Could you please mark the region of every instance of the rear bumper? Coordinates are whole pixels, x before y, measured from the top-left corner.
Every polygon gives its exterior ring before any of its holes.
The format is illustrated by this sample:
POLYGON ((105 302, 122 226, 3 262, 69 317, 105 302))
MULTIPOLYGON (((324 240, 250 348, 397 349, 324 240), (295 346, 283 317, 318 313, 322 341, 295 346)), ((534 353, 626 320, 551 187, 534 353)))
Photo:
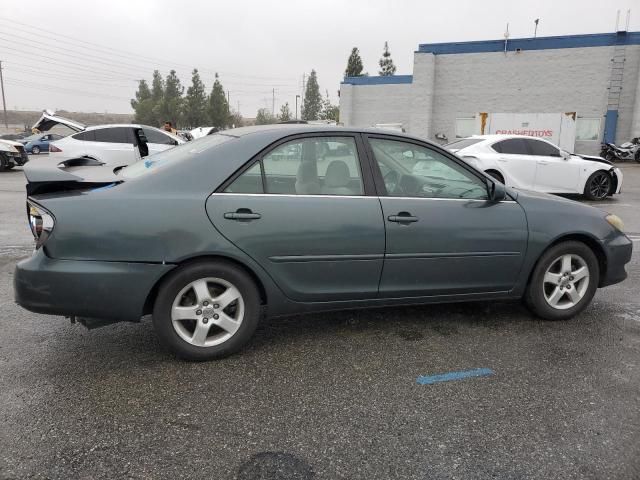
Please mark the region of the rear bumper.
POLYGON ((24 308, 33 312, 54 315, 84 317, 116 321, 138 321, 143 314, 144 305, 148 295, 159 279, 175 266, 171 265, 137 263, 60 260, 48 258, 40 248, 33 256, 18 263, 14 275, 15 302, 24 308))
POLYGON ((606 257, 606 269, 604 274, 600 279, 599 287, 604 287, 621 282, 627 278, 627 273, 624 266, 631 260, 633 247, 633 243, 625 234, 618 234, 604 242, 604 246, 606 257))

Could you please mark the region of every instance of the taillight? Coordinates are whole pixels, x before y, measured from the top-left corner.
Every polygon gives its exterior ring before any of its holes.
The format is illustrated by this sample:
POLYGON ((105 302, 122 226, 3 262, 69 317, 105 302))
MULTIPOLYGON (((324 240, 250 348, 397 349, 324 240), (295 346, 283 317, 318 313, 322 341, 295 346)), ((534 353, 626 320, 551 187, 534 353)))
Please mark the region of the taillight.
POLYGON ((50 235, 54 227, 55 221, 51 213, 46 210, 42 207, 27 200, 27 210, 30 227, 36 243, 36 249, 40 248, 46 241, 50 235))
POLYGON ((50 144, 49 147, 49 152, 62 152, 62 150, 60 148, 53 144, 50 144))

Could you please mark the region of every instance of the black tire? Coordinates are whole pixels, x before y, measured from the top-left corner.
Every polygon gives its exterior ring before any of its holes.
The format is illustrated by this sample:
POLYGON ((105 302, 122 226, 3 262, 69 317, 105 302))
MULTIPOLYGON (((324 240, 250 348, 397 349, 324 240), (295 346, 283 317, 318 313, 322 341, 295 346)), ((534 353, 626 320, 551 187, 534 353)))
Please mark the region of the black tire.
MULTIPOLYGON (((254 282, 248 274, 241 269, 225 261, 205 261, 188 264, 179 268, 165 279, 160 286, 153 310, 153 325, 162 344, 181 358, 193 361, 204 361, 226 357, 238 351, 249 341, 256 329, 260 316, 261 309, 260 294, 254 282), (212 277, 226 281, 233 285, 241 294, 244 305, 244 315, 239 328, 232 336, 222 343, 212 346, 197 346, 187 342, 179 335, 173 325, 172 318, 172 308, 178 294, 192 282, 202 279, 212 277)), ((212 318, 211 325, 215 325, 212 318)))
POLYGON ((39 147, 37 146, 33 146, 31 152, 32 154, 36 155, 40 153, 41 151, 39 147))
POLYGON ((526 304, 532 312, 541 318, 548 320, 566 320, 575 316, 585 309, 591 301, 596 291, 599 281, 599 264, 595 254, 586 244, 576 241, 566 241, 549 248, 540 258, 531 276, 524 298, 526 304), (588 285, 580 301, 570 308, 558 309, 551 306, 545 296, 545 286, 544 277, 550 267, 561 257, 568 254, 578 256, 585 261, 589 274, 588 285))
POLYGON ((634 158, 636 162, 640 163, 640 147, 636 152, 634 158))
POLYGON ((487 174, 498 181, 503 184, 505 184, 505 181, 503 176, 498 172, 494 170, 487 170, 485 173, 487 174))
POLYGON ((618 159, 610 152, 606 152, 604 156, 604 159, 611 162, 614 162, 618 159))
POLYGON ((613 182, 610 174, 603 170, 595 172, 590 176, 585 184, 584 195, 588 200, 602 200, 609 196, 613 187, 613 182))
POLYGON ((6 157, 1 153, 0 154, 0 172, 5 171, 10 169, 10 163, 6 157))

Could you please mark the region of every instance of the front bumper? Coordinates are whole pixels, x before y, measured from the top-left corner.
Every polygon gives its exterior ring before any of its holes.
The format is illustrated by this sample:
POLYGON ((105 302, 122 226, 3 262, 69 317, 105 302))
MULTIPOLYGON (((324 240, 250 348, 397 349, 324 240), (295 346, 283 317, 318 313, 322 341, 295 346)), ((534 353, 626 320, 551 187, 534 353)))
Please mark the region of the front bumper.
POLYGON ((627 278, 627 273, 625 269, 625 265, 630 262, 633 249, 633 242, 625 235, 621 233, 617 233, 604 242, 604 247, 606 258, 606 267, 603 274, 600 279, 599 287, 604 287, 621 282, 627 278))
POLYGON ((15 302, 29 311, 46 314, 91 318, 115 321, 138 321, 142 315, 147 297, 159 279, 175 266, 170 265, 139 263, 63 260, 50 259, 41 248, 30 257, 18 263, 15 270, 14 279, 15 302))

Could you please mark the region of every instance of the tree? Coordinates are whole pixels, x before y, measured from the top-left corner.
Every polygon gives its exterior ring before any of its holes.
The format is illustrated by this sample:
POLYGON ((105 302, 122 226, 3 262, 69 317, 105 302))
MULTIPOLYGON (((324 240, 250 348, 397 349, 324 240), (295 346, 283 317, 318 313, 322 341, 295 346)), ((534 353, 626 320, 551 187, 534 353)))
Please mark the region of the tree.
POLYGON ((235 111, 232 111, 229 117, 229 126, 233 128, 235 128, 242 127, 244 124, 244 120, 242 116, 239 112, 235 111))
POLYGON ((152 115, 148 124, 158 126, 162 123, 160 110, 162 101, 164 94, 164 81, 159 71, 154 69, 152 81, 151 96, 151 107, 152 115))
POLYGON ((279 117, 279 121, 283 122, 291 120, 291 113, 288 102, 281 106, 279 117))
POLYGON ((185 126, 193 128, 207 124, 207 96, 205 86, 201 79, 198 70, 194 69, 192 73, 192 85, 187 89, 187 93, 184 101, 183 120, 185 126))
POLYGON ((134 120, 136 123, 147 124, 154 124, 153 104, 151 92, 145 79, 139 80, 138 90, 135 95, 136 98, 131 100, 131 105, 135 112, 134 120))
POLYGON ((362 69, 363 71, 363 65, 358 48, 354 47, 349 57, 346 69, 344 75, 346 77, 354 77, 363 76, 362 69))
POLYGON ((209 97, 208 111, 208 115, 210 126, 216 127, 220 129, 223 129, 227 127, 229 123, 229 108, 226 95, 217 73, 215 75, 215 79, 211 93, 209 97))
POLYGON ((320 119, 323 120, 335 121, 337 123, 339 119, 339 107, 331 104, 328 92, 327 90, 325 99, 323 101, 322 109, 319 116, 320 119))
POLYGON ((264 125, 276 123, 276 119, 267 108, 262 108, 258 110, 256 117, 256 122, 255 120, 256 125, 264 125))
POLYGON ((171 70, 165 81, 164 93, 159 111, 160 115, 160 122, 170 121, 175 128, 180 123, 182 111, 184 87, 181 84, 175 70, 171 70))
POLYGON ((379 74, 382 76, 390 76, 395 74, 396 68, 391 57, 390 50, 389 52, 388 42, 385 41, 383 54, 379 62, 380 68, 379 74))
POLYGON ((302 120, 318 120, 320 112, 322 108, 322 97, 319 90, 319 87, 315 70, 312 70, 307 83, 302 108, 302 120))

